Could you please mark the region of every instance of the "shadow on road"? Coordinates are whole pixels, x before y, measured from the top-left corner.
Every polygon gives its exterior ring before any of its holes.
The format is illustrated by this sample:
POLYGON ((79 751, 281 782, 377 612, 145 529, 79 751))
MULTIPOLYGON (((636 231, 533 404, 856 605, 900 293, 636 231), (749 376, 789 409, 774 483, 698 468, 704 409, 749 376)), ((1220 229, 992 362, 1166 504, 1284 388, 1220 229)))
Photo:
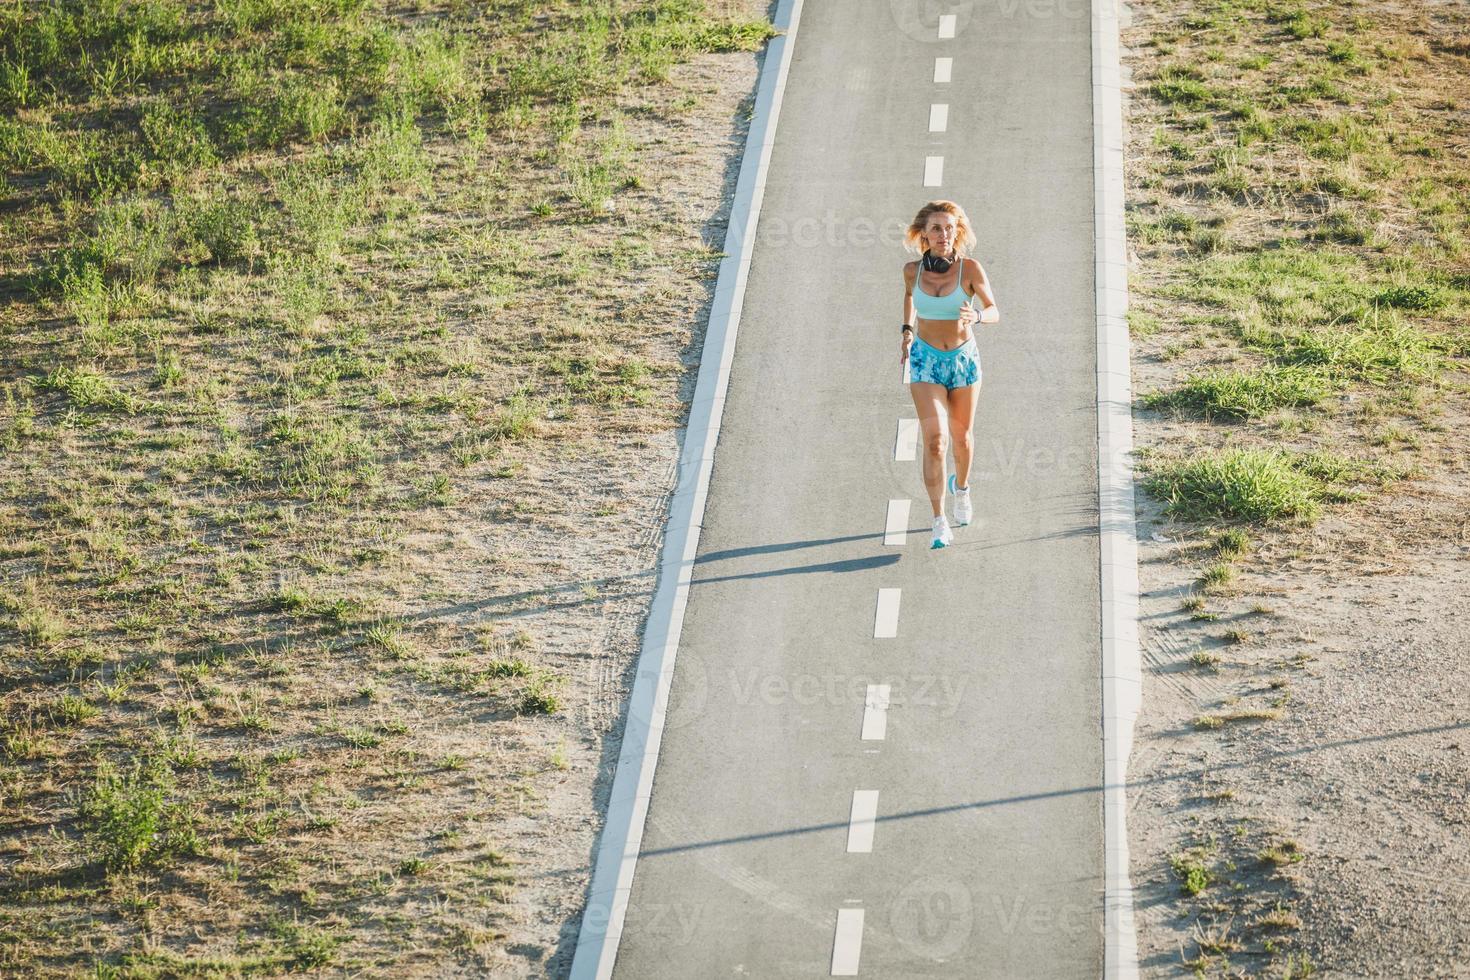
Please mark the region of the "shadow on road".
MULTIPOLYGON (((1125 788, 1128 792, 1158 783, 1196 778, 1228 769, 1258 765, 1276 759, 1363 744, 1470 728, 1470 722, 1462 722, 1330 742, 1271 753, 1260 759, 1189 770, 1145 780, 1125 782, 1125 788)), ((875 821, 880 824, 931 816, 1033 802, 1083 794, 1101 794, 1104 784, 1093 785, 917 809, 878 816, 875 821)), ((649 858, 714 847, 747 843, 774 838, 835 830, 848 827, 845 819, 825 823, 640 851, 640 859, 649 858)))

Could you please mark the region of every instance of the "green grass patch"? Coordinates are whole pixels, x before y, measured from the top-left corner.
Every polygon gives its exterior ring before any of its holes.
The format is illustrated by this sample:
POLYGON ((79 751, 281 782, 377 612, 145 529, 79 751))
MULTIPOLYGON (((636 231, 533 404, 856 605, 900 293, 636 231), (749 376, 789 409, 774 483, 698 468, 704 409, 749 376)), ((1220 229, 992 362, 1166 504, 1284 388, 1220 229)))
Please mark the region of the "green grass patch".
POLYGON ((1346 160, 1358 153, 1370 153, 1383 147, 1382 138, 1372 119, 1361 118, 1350 113, 1333 113, 1333 115, 1286 119, 1280 122, 1279 134, 1300 145, 1308 157, 1321 160, 1346 160))
POLYGON ((522 390, 514 393, 498 408, 490 430, 495 438, 514 441, 530 439, 536 436, 541 430, 546 410, 545 402, 522 390))
POLYGON ((1215 881, 1215 875, 1205 855, 1196 849, 1188 852, 1181 852, 1170 857, 1170 864, 1183 892, 1191 896, 1195 896, 1201 893, 1215 881))
POLYGON ((558 697, 552 693, 539 678, 529 686, 522 696, 518 706, 519 713, 527 715, 546 714, 553 714, 560 710, 560 702, 558 697))
POLYGON ((521 658, 509 658, 492 661, 486 672, 493 677, 530 677, 535 673, 534 668, 521 658))
POLYGON ((1164 501, 1170 516, 1187 520, 1219 519, 1269 523, 1292 519, 1313 520, 1320 514, 1321 487, 1318 482, 1292 465, 1292 457, 1283 452, 1268 450, 1229 450, 1166 463, 1146 479, 1146 489, 1164 501))
POLYGON ((1445 306, 1447 301, 1444 291, 1434 286, 1425 284, 1392 284, 1379 289, 1373 296, 1374 302, 1385 306, 1419 312, 1434 312, 1445 306))
POLYGON ((1262 416, 1282 407, 1304 407, 1317 405, 1335 387, 1328 375, 1317 368, 1291 365, 1267 365, 1252 371, 1230 370, 1211 370, 1189 375, 1179 387, 1170 391, 1150 394, 1143 400, 1148 408, 1177 410, 1210 419, 1219 418, 1243 420, 1262 416))
POLYGON ((1412 316, 1440 312, 1461 301, 1458 290, 1450 290, 1405 259, 1376 269, 1357 254, 1291 245, 1283 248, 1206 256, 1190 266, 1187 284, 1170 289, 1171 294, 1225 309, 1234 317, 1236 337, 1247 346, 1269 357, 1276 367, 1251 379, 1218 374, 1190 384, 1191 391, 1177 398, 1202 410, 1218 399, 1223 407, 1238 401, 1237 415, 1250 412, 1253 405, 1268 406, 1273 399, 1309 405, 1342 382, 1388 383, 1431 380, 1443 370, 1446 342, 1409 321, 1412 316))
POLYGON ((1284 839, 1262 849, 1258 853, 1259 859, 1264 863, 1276 866, 1281 866, 1296 863, 1304 860, 1305 856, 1298 843, 1291 839, 1284 839))
POLYGON ((77 812, 89 853, 110 872, 129 871, 173 853, 191 853, 198 848, 198 839, 183 808, 170 799, 174 778, 165 765, 136 763, 124 773, 105 761, 99 764, 92 784, 82 793, 77 812))
POLYGON ((1219 672, 1221 660, 1219 656, 1208 651, 1202 650, 1197 650, 1190 655, 1190 663, 1194 666, 1214 672, 1219 672))
POLYGON ((1239 528, 1230 528, 1222 531, 1217 534, 1211 544, 1211 548, 1217 556, 1226 561, 1241 558, 1249 552, 1251 542, 1247 532, 1239 528))
POLYGON ((1205 76, 1196 66, 1185 64, 1176 64, 1163 67, 1149 86, 1151 93, 1165 102, 1182 108, 1197 109, 1209 107, 1216 103, 1218 97, 1214 89, 1205 82, 1205 76))
POLYGON ((1358 246, 1370 246, 1376 243, 1375 228, 1376 222, 1382 214, 1374 209, 1362 209, 1340 207, 1332 209, 1309 233, 1310 238, 1329 243, 1358 246))
POLYGON ((1162 462, 1145 480, 1146 489, 1165 502, 1168 515, 1185 520, 1221 520, 1268 524, 1293 520, 1310 522, 1320 515, 1322 503, 1355 500, 1360 494, 1354 487, 1361 484, 1381 485, 1404 476, 1402 471, 1379 464, 1350 459, 1326 452, 1296 453, 1273 449, 1239 449, 1220 451, 1162 462))
POLYGON ((1287 367, 1316 370, 1332 378, 1385 384, 1392 380, 1435 378, 1442 366, 1441 352, 1426 334, 1406 325, 1393 316, 1380 316, 1375 309, 1365 316, 1365 322, 1351 326, 1329 325, 1291 331, 1248 333, 1244 336, 1257 347, 1270 352, 1287 367))
POLYGON ((1231 565, 1225 562, 1219 562, 1207 568, 1200 576, 1200 588, 1206 592, 1217 592, 1229 586, 1236 578, 1236 569, 1231 565))
POLYGON ((38 390, 62 393, 74 408, 85 410, 94 410, 133 413, 139 409, 139 403, 136 398, 121 390, 113 380, 90 368, 58 366, 42 377, 31 378, 31 384, 38 390))
POLYGON ((1324 18, 1312 15, 1302 7, 1290 6, 1275 6, 1268 10, 1267 19, 1270 23, 1276 24, 1293 39, 1298 40, 1320 37, 1329 29, 1330 23, 1324 18))

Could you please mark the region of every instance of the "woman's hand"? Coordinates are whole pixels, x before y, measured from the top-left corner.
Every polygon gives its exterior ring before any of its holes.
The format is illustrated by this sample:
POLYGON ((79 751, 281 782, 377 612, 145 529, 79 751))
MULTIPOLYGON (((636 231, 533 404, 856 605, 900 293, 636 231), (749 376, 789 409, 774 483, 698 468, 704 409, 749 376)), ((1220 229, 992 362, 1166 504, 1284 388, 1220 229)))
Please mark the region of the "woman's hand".
POLYGON ((977 323, 991 324, 998 322, 999 317, 998 308, 989 305, 982 310, 976 310, 971 299, 967 299, 960 312, 960 321, 963 326, 970 327, 977 323))
POLYGON ((909 354, 909 349, 912 343, 913 333, 906 331, 901 333, 901 344, 900 363, 902 364, 907 361, 909 354))

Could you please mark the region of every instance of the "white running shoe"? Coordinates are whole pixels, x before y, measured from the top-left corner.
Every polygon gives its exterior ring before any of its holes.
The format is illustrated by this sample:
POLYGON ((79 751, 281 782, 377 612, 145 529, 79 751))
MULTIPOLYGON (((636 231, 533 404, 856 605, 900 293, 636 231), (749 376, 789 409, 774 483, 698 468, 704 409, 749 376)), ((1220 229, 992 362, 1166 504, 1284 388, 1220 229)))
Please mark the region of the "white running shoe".
POLYGON ((956 526, 965 526, 971 523, 973 516, 973 509, 969 487, 962 489, 957 488, 957 478, 956 474, 949 474, 949 488, 954 500, 954 517, 956 526))
POLYGON ((953 542, 953 536, 945 516, 941 515, 934 519, 933 526, 933 539, 931 545, 931 549, 946 547, 953 542))

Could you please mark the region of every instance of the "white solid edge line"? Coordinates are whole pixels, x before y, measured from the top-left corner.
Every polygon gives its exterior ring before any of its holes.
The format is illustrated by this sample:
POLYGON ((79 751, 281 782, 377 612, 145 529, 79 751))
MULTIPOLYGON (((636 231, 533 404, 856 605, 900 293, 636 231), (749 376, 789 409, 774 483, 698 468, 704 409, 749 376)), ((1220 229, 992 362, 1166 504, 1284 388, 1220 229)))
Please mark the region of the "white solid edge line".
POLYGON ((911 499, 890 499, 887 506, 883 542, 884 546, 903 546, 906 542, 906 532, 910 513, 911 499))
POLYGON ((884 740, 886 735, 886 713, 889 705, 891 686, 886 684, 870 684, 867 688, 862 725, 861 740, 884 740))
POLYGON ((1091 0, 1096 337, 1097 342, 1098 485, 1101 580, 1102 718, 1104 749, 1104 980, 1136 980, 1139 972, 1126 821, 1126 768, 1141 697, 1140 653, 1137 636, 1138 590, 1132 451, 1131 385, 1128 369, 1126 239, 1124 228, 1123 122, 1121 105, 1117 0, 1091 0))
POLYGON ((847 853, 868 853, 872 851, 879 794, 879 790, 854 790, 852 798, 847 849, 847 853))
POLYGON ((953 57, 936 57, 935 62, 934 74, 933 83, 948 83, 951 81, 953 57))
POLYGON ((942 185, 943 155, 935 155, 925 157, 924 186, 930 186, 937 187, 942 185))
POLYGON ((775 30, 762 63, 753 114, 745 142, 698 373, 661 552, 656 587, 644 631, 633 688, 629 696, 624 733, 568 980, 607 980, 612 976, 643 832, 705 502, 761 204, 784 88, 799 24, 802 0, 781 0, 774 21, 775 30))
POLYGON ((864 918, 864 908, 844 908, 837 911, 837 916, 831 968, 831 976, 858 976, 864 918))
POLYGON ((874 625, 874 638, 895 638, 897 634, 901 597, 901 588, 879 588, 877 594, 874 625))

